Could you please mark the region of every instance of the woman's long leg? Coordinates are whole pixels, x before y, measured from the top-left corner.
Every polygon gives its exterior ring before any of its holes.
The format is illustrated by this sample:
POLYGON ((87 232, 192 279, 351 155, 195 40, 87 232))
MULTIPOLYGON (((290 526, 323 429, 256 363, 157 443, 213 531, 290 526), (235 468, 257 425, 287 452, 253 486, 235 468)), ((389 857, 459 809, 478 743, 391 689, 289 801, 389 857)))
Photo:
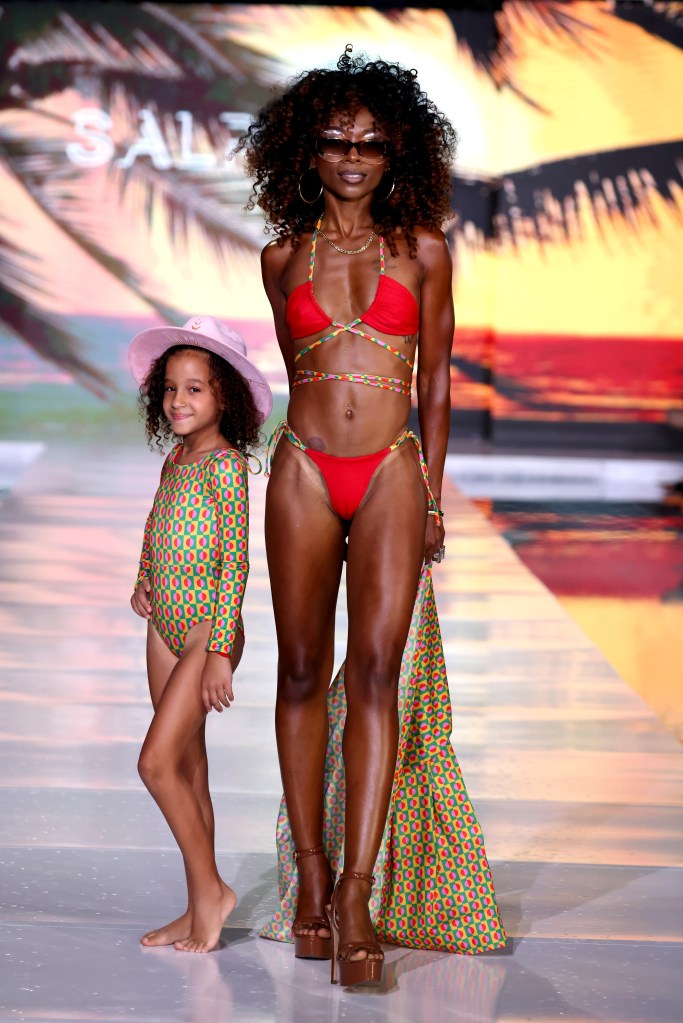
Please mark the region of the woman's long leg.
POLYGON ((181 948, 190 951, 207 951, 217 943, 223 923, 236 902, 234 894, 218 875, 211 837, 208 832, 197 796, 183 769, 183 760, 190 742, 205 719, 199 683, 206 656, 205 648, 210 630, 210 622, 203 622, 191 629, 187 638, 183 655, 174 668, 163 692, 140 755, 139 768, 141 776, 167 821, 181 850, 187 875, 191 922, 190 934, 181 942, 181 948))
MULTIPOLYGON (((401 660, 407 638, 422 565, 426 519, 426 495, 414 449, 406 444, 390 455, 372 480, 366 499, 357 512, 350 529, 347 580, 349 634, 345 676, 347 715, 343 744, 346 786, 345 852, 344 863, 347 870, 372 873, 384 829, 395 769, 398 732, 397 694, 401 660)), ((338 905, 343 928, 341 942, 362 940, 371 934, 367 909, 368 885, 348 881, 340 887, 338 905)))
MULTIPOLYGON (((267 553, 278 643, 278 685, 276 711, 276 732, 281 773, 294 844, 297 849, 313 848, 322 842, 323 830, 323 780, 328 731, 326 698, 333 664, 334 618, 344 550, 344 530, 338 517, 332 511, 318 470, 306 456, 287 442, 280 442, 267 491, 265 528, 267 553)), ((330 878, 322 856, 299 860, 300 885, 297 918, 324 917, 324 905, 330 894, 330 878)), ((320 936, 330 933, 321 927, 320 936)))

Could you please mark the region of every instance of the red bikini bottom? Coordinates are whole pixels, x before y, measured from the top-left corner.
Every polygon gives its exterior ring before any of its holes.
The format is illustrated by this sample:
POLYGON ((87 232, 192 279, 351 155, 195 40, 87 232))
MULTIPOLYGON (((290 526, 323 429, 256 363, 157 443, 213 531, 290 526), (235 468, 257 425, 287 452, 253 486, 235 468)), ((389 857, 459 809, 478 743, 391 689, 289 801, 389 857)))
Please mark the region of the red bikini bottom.
POLYGON ((429 514, 435 516, 435 522, 440 526, 442 514, 431 491, 426 465, 419 440, 411 430, 404 430, 391 446, 369 454, 361 454, 351 458, 333 454, 328 454, 306 447, 303 440, 294 433, 284 418, 275 429, 266 449, 266 476, 270 476, 271 456, 283 436, 292 444, 306 454, 316 463, 326 485, 332 507, 340 519, 352 520, 366 493, 374 472, 388 454, 395 450, 406 441, 412 441, 417 449, 422 477, 427 494, 429 514))
POLYGON ((318 467, 326 484, 333 509, 342 519, 350 520, 357 510, 366 492, 371 479, 375 471, 392 449, 388 447, 378 452, 366 455, 351 457, 334 456, 308 448, 304 448, 305 452, 318 467))
POLYGON ((352 457, 334 456, 306 447, 286 421, 281 421, 273 432, 266 450, 265 475, 270 476, 271 457, 283 436, 308 456, 318 467, 326 484, 333 509, 343 519, 350 520, 356 512, 366 493, 374 472, 389 453, 406 441, 411 440, 416 446, 422 476, 427 492, 429 513, 434 515, 436 524, 441 524, 441 513, 432 494, 429 484, 427 467, 419 440, 412 431, 404 430, 392 445, 376 453, 352 457))

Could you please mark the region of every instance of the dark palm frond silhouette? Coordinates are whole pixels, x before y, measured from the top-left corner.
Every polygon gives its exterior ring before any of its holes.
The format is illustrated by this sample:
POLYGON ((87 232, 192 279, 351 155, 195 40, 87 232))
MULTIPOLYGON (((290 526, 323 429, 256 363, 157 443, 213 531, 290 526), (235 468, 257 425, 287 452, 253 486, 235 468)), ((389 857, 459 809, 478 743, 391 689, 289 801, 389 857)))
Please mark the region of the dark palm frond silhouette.
MULTIPOLYGON (((552 37, 562 37, 573 42, 580 49, 592 54, 599 41, 595 29, 576 14, 565 0, 502 0, 469 0, 463 3, 450 5, 443 10, 451 24, 458 49, 470 54, 477 65, 485 71, 498 88, 506 86, 531 107, 542 110, 542 106, 527 93, 515 77, 511 59, 514 55, 514 45, 511 41, 519 30, 528 38, 535 38, 541 43, 552 37)), ((400 22, 407 17, 401 10, 387 11, 388 20, 400 22)))
MULTIPOLYGON (((543 240, 540 224, 548 215, 541 197, 539 182, 565 212, 559 214, 564 229, 569 230, 566 213, 576 196, 576 182, 583 182, 596 211, 620 212, 628 218, 632 211, 648 205, 650 189, 655 189, 666 199, 671 199, 671 185, 682 177, 683 144, 683 140, 602 151, 533 166, 499 178, 478 179, 454 176, 456 196, 475 198, 471 217, 466 210, 459 210, 460 223, 470 221, 489 238, 495 235, 497 216, 507 219, 505 226, 514 233, 514 226, 509 219, 509 207, 515 207, 515 215, 535 221, 539 241, 543 240)), ((570 40, 582 51, 600 56, 596 29, 577 15, 565 0, 538 0, 532 4, 521 0, 507 0, 494 5, 482 4, 482 10, 446 10, 452 25, 457 45, 469 50, 480 67, 489 73, 499 88, 506 84, 538 109, 542 109, 516 85, 508 58, 514 54, 515 27, 522 27, 526 38, 560 37, 570 40)), ((683 47, 683 10, 680 3, 662 1, 655 6, 617 1, 614 8, 604 14, 638 25, 652 35, 676 46, 683 47)))
POLYGON ((471 227, 473 234, 489 243, 503 237, 515 244, 530 237, 541 245, 557 238, 557 227, 567 241, 578 231, 577 207, 582 202, 590 208, 599 230, 607 218, 621 216, 637 236, 639 214, 644 214, 655 225, 658 218, 652 207, 652 196, 656 191, 674 211, 674 188, 683 188, 683 140, 655 145, 636 146, 588 154, 540 164, 507 174, 500 178, 475 178, 454 175, 453 187, 456 198, 456 229, 471 227))
POLYGON ((0 305, 0 323, 26 342, 37 353, 62 368, 94 393, 101 397, 106 393, 109 383, 107 376, 87 361, 80 353, 78 344, 71 333, 64 330, 54 318, 41 310, 34 300, 47 294, 47 288, 41 277, 30 265, 36 260, 30 253, 21 249, 0 233, 0 279, 2 286, 0 305))
POLYGON ((43 211, 74 241, 108 271, 137 292, 142 286, 140 276, 122 261, 111 255, 96 240, 95 231, 98 225, 87 217, 87 211, 78 189, 78 170, 63 159, 63 146, 60 140, 32 136, 28 139, 4 132, 0 126, 0 154, 4 163, 43 211))
MULTIPOLYGON (((468 51, 479 66, 487 72, 498 87, 508 86, 530 105, 542 109, 537 102, 530 98, 515 78, 510 59, 515 55, 513 39, 519 29, 525 37, 542 43, 557 37, 572 42, 587 55, 599 56, 602 33, 575 12, 571 0, 492 0, 482 0, 478 3, 471 1, 451 6, 443 11, 450 20, 459 47, 468 51)), ((652 35, 678 47, 683 47, 683 10, 678 0, 662 0, 655 5, 624 0, 616 0, 613 8, 605 11, 605 18, 615 17, 638 26, 652 35)), ((390 13, 390 18, 401 19, 402 13, 390 13)))
POLYGON ((637 25, 645 31, 679 48, 683 48, 683 8, 679 0, 660 0, 656 5, 646 4, 636 4, 617 0, 614 10, 614 14, 617 18, 637 25))
MULTIPOLYGON (((541 249, 564 243, 582 235, 581 211, 588 212, 608 245, 606 226, 614 218, 627 224, 637 242, 642 223, 657 225, 658 214, 654 196, 660 196, 673 216, 679 216, 675 193, 683 187, 683 139, 603 150, 536 164, 496 176, 478 176, 456 172, 453 178, 454 218, 446 229, 458 266, 458 248, 496 247, 500 244, 536 243, 541 249)), ((618 2, 604 13, 604 31, 600 20, 588 25, 564 0, 540 0, 532 4, 517 0, 492 5, 481 4, 476 10, 453 9, 447 12, 458 48, 467 50, 498 88, 508 87, 542 116, 551 116, 542 104, 526 94, 514 76, 516 38, 549 43, 558 38, 576 46, 580 59, 600 60, 609 31, 608 18, 616 18, 638 26, 653 37, 683 48, 683 10, 680 3, 639 4, 618 2)), ((566 412, 564 403, 548 402, 519 383, 495 373, 495 391, 530 408, 566 412)), ((491 382, 491 368, 455 352, 452 363, 468 380, 491 382)))
MULTIPOLYGON (((78 187, 79 172, 64 154, 73 126, 64 119, 62 138, 54 138, 57 118, 44 102, 70 88, 98 101, 104 110, 117 106, 130 126, 131 139, 136 135, 139 111, 150 107, 160 121, 172 119, 191 102, 195 129, 217 153, 216 171, 193 173, 175 167, 159 172, 147 161, 138 160, 127 170, 118 169, 121 201, 134 183, 141 185, 145 197, 141 207, 148 222, 157 210, 164 211, 171 241, 181 245, 191 225, 202 233, 222 261, 227 254, 259 247, 257 232, 243 222, 240 209, 247 194, 223 161, 227 132, 219 117, 226 109, 251 111, 263 102, 274 73, 274 63, 223 37, 209 24, 202 23, 191 6, 173 8, 156 4, 30 3, 19 2, 4 5, 0 41, 0 150, 0 160, 54 224, 90 258, 166 318, 177 313, 145 291, 144 280, 134 267, 113 253, 78 187), (32 117, 31 135, 17 128, 12 116, 17 111, 32 117)), ((102 374, 83 360, 75 337, 49 317, 42 317, 46 329, 38 329, 39 313, 28 316, 11 264, 19 253, 5 243, 0 264, 0 306, 3 322, 38 353, 72 373, 86 386, 100 393, 109 386, 102 374)), ((121 143, 114 157, 119 157, 126 147, 121 143)))
POLYGON ((238 258, 247 251, 252 252, 262 247, 263 226, 260 217, 238 217, 235 212, 245 205, 248 195, 248 187, 242 179, 236 182, 229 179, 224 168, 199 173, 158 171, 148 163, 138 162, 126 176, 126 188, 134 180, 144 190, 144 207, 149 210, 158 198, 163 204, 171 239, 176 244, 185 244, 192 224, 196 225, 222 265, 227 265, 227 257, 238 258))

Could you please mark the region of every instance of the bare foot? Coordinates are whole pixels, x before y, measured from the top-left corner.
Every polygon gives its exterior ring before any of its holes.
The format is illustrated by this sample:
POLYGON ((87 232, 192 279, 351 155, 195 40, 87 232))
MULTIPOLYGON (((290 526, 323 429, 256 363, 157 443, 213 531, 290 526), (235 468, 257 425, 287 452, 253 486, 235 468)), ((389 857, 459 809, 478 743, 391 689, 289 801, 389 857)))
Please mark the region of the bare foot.
POLYGON ((236 895, 230 887, 221 881, 221 896, 217 899, 208 899, 204 901, 199 901, 192 906, 192 925, 190 934, 183 939, 175 942, 174 946, 177 951, 204 953, 214 950, 219 940, 223 925, 237 903, 236 895))
POLYGON ((143 946, 150 947, 169 945, 188 937, 191 931, 192 918, 189 908, 185 913, 175 920, 160 928, 148 931, 141 937, 140 942, 143 946))

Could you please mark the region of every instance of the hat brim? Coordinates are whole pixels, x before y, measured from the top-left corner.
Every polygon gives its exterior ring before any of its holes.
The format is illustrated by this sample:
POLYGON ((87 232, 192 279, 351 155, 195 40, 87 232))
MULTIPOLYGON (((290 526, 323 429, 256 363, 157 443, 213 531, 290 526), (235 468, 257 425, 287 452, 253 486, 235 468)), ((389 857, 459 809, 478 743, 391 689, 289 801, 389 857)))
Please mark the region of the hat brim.
POLYGON ((174 327, 156 327, 145 329, 133 338, 129 346, 128 357, 130 368, 138 384, 143 386, 153 362, 171 348, 177 345, 184 345, 199 348, 213 352, 230 364, 244 378, 250 389, 261 423, 267 419, 272 409, 272 393, 266 378, 248 358, 221 341, 208 336, 174 327))

